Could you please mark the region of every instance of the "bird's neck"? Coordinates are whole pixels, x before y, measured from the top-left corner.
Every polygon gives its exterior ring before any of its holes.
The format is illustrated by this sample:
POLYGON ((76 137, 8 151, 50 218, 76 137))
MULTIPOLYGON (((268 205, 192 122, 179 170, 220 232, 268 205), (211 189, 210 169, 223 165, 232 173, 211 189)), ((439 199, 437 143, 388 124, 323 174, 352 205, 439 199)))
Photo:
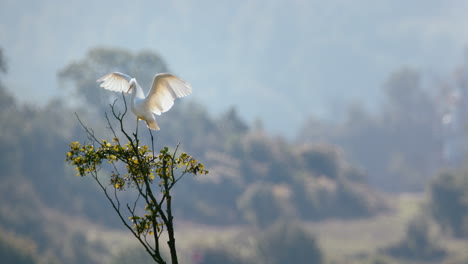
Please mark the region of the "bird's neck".
POLYGON ((132 101, 136 98, 143 99, 145 97, 143 91, 141 87, 134 78, 130 81, 130 85, 132 85, 135 87, 132 90, 132 101))

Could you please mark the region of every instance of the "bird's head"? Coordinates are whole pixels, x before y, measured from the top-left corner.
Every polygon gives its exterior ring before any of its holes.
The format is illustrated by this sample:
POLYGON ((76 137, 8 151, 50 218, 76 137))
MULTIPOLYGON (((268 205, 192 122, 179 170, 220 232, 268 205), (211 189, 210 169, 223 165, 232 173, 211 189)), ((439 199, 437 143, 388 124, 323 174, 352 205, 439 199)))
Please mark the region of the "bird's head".
POLYGON ((133 89, 135 88, 137 84, 135 79, 133 78, 132 78, 129 83, 129 89, 128 87, 127 93, 130 93, 132 90, 133 89))

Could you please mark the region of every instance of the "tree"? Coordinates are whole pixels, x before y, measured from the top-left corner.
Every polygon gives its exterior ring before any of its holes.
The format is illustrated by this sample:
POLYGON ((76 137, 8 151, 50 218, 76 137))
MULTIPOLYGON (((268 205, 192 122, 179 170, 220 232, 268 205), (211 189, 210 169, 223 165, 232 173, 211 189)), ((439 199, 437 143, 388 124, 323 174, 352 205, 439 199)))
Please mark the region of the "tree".
POLYGON ((383 249, 383 251, 392 256, 399 258, 403 258, 417 260, 421 260, 432 261, 439 260, 447 254, 446 250, 438 244, 430 229, 430 225, 428 221, 423 215, 410 221, 407 227, 405 238, 399 242, 387 248, 383 249))
POLYGON ((430 193, 429 208, 433 217, 444 230, 456 237, 468 237, 468 169, 466 168, 459 171, 447 171, 443 172, 430 183, 430 193))
POLYGON ((120 125, 120 133, 114 129, 106 113, 108 125, 114 137, 111 141, 105 140, 98 140, 92 129, 87 127, 82 124, 91 143, 82 145, 78 142, 72 142, 66 160, 75 166, 79 176, 90 175, 96 182, 102 190, 123 224, 141 244, 156 263, 166 263, 162 254, 162 248, 160 244, 161 235, 167 232, 171 263, 178 264, 175 240, 172 207, 172 190, 175 185, 183 176, 188 174, 195 175, 208 173, 200 163, 185 152, 177 155, 178 145, 171 154, 168 147, 161 149, 159 153, 155 153, 153 137, 151 133, 151 148, 140 144, 140 139, 136 133, 129 134, 124 128, 123 120, 127 110, 124 96, 124 113, 115 113, 115 102, 111 107, 112 113, 120 125), (123 191, 127 191, 127 195, 123 195, 123 191), (111 186, 109 190, 106 181, 111 186), (102 174, 109 174, 106 178, 102 174), (124 145, 123 140, 128 141, 124 145), (125 169, 125 173, 120 172, 125 169))
MULTIPOLYGON (((0 80, 0 113, 4 112, 10 108, 15 105, 15 101, 14 97, 7 92, 3 84, 1 78, 0 80)), ((6 60, 3 54, 3 50, 1 48, 0 50, 0 76, 7 73, 7 67, 6 60)))
POLYGON ((303 263, 314 264, 318 264, 323 263, 323 254, 315 237, 309 234, 301 225, 294 223, 289 223, 281 222, 271 227, 261 236, 257 242, 259 251, 262 259, 264 259, 264 263, 276 264, 285 263, 295 263, 299 264, 303 263))
POLYGON ((383 105, 376 111, 366 110, 363 106, 358 104, 350 105, 343 120, 319 120, 311 117, 305 124, 300 133, 301 140, 307 143, 320 141, 339 145, 352 160, 367 170, 369 177, 370 183, 386 191, 421 191, 429 175, 433 175, 440 165, 441 144, 443 143, 440 130, 440 110, 441 100, 435 93, 432 85, 428 85, 424 76, 418 71, 408 68, 404 68, 391 74, 383 86, 383 105))
POLYGON ((3 49, 0 49, 0 72, 1 72, 5 73, 7 70, 6 62, 3 54, 3 49))
POLYGON ((285 209, 281 205, 280 199, 274 196, 274 185, 263 182, 258 182, 250 185, 238 200, 238 209, 243 215, 248 222, 260 228, 264 228, 272 225, 284 215, 285 209))
POLYGON ((340 150, 333 146, 324 145, 320 145, 314 146, 306 145, 300 148, 299 153, 301 160, 303 164, 307 169, 312 171, 319 176, 323 176, 334 179, 338 178, 340 171, 340 150))

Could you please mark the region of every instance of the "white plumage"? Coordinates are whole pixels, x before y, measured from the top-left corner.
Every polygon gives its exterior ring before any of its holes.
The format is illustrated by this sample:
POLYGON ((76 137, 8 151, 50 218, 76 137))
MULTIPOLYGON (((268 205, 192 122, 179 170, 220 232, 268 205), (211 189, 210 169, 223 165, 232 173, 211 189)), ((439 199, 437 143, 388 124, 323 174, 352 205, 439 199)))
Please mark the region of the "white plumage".
POLYGON ((136 79, 122 73, 117 72, 113 72, 98 79, 97 82, 102 82, 99 86, 109 90, 119 92, 124 92, 128 93, 132 92, 131 107, 132 112, 137 116, 137 123, 139 119, 146 121, 147 126, 151 129, 156 130, 160 129, 155 119, 154 114, 161 115, 161 113, 167 112, 173 105, 176 98, 180 98, 188 95, 192 93, 192 89, 189 84, 174 75, 166 73, 156 74, 154 78, 152 86, 145 98, 145 96, 141 87, 137 82, 136 79))

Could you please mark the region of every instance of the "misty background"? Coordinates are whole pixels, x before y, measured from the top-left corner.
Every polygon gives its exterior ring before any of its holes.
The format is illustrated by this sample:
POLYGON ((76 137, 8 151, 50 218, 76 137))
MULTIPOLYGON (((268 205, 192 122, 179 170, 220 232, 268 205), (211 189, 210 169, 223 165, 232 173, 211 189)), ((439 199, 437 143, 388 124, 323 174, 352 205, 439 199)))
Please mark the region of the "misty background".
MULTIPOLYGON (((121 71, 136 77, 146 90, 156 72, 172 72, 193 86, 193 94, 176 102, 170 111, 157 118, 162 130, 155 133, 158 147, 178 145, 204 164, 211 173, 195 178, 184 178, 175 189, 176 237, 181 260, 185 263, 209 264, 218 263, 414 264, 427 263, 461 264, 468 263, 468 169, 466 165, 468 116, 468 34, 466 30, 468 3, 464 1, 348 1, 344 0, 322 1, 186 1, 5 1, 0 4, 0 209, 0 263, 150 263, 128 232, 121 225, 101 192, 88 177, 75 177, 75 169, 64 161, 71 141, 86 142, 85 134, 75 118, 75 113, 102 138, 111 137, 105 127, 104 111, 118 95, 101 89, 95 80, 110 71, 121 71)), ((135 126, 133 116, 128 116, 126 123, 131 130, 135 126)))
POLYGON ((172 71, 190 81, 196 91, 193 97, 207 107, 208 111, 218 113, 233 104, 248 121, 260 118, 269 131, 291 137, 310 114, 333 120, 342 116, 348 102, 356 102, 374 110, 382 101, 381 86, 390 73, 404 66, 413 67, 424 74, 447 73, 463 61, 464 50, 468 37, 465 27, 468 19, 465 14, 468 4, 464 1, 291 1, 146 1, 126 2, 104 1, 3 1, 0 13, 0 40, 9 57, 9 73, 5 78, 5 84, 20 100, 44 105, 51 97, 67 93, 57 84, 56 71, 67 63, 83 56, 91 46, 116 46, 135 51, 147 49, 157 52, 166 58, 172 71))

